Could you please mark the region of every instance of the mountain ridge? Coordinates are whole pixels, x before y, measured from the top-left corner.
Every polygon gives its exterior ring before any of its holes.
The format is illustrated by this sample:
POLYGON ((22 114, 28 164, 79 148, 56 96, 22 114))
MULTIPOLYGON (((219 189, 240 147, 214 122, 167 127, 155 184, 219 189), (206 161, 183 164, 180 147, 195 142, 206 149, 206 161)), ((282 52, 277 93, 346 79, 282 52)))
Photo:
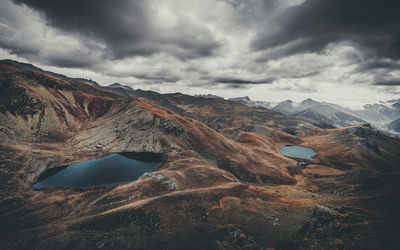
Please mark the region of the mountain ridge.
POLYGON ((399 139, 386 136, 367 124, 337 128, 305 118, 284 114, 259 107, 249 107, 229 100, 190 96, 179 93, 168 94, 139 90, 127 90, 122 95, 78 79, 60 78, 42 72, 26 70, 0 62, 0 240, 3 248, 10 249, 76 248, 81 249, 107 248, 170 249, 206 247, 212 249, 230 248, 235 249, 264 249, 270 247, 277 249, 311 248, 317 245, 324 249, 332 247, 360 248, 396 245, 398 200, 400 150, 399 139), (162 155, 162 163, 159 168, 129 183, 108 187, 98 187, 85 190, 58 188, 35 190, 32 185, 43 176, 54 174, 63 166, 122 152, 144 153, 154 152, 162 155), (312 148, 318 153, 312 162, 282 156, 280 149, 288 145, 296 145, 312 148))

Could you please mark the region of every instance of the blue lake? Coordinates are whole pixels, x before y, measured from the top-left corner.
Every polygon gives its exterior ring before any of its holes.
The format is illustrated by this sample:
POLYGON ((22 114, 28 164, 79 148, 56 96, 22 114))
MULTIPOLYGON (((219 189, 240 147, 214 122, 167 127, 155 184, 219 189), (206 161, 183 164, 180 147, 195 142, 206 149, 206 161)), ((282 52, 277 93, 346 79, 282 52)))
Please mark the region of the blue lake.
POLYGON ((125 155, 121 154, 114 154, 101 158, 87 161, 67 166, 66 168, 38 182, 33 186, 35 189, 39 189, 57 187, 72 188, 85 189, 98 186, 110 186, 127 183, 136 180, 145 173, 153 171, 161 165, 161 157, 158 155, 152 160, 148 152, 142 160, 128 158, 126 153, 125 155))
POLYGON ((318 154, 313 150, 313 149, 300 146, 286 146, 282 148, 281 147, 280 152, 281 154, 288 157, 305 159, 307 160, 314 161, 312 157, 318 154))

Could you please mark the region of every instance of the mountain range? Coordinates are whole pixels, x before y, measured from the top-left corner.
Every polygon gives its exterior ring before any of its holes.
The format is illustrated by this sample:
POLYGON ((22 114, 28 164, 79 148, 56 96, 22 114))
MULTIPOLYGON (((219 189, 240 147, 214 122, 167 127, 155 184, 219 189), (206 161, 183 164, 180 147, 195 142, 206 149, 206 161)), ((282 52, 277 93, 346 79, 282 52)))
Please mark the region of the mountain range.
MULTIPOLYGON (((271 102, 259 101, 253 101, 248 96, 242 97, 230 98, 226 100, 242 104, 251 107, 260 107, 276 111, 286 115, 292 115, 307 118, 327 124, 334 127, 342 127, 360 124, 370 124, 379 129, 393 136, 398 136, 397 131, 390 123, 400 117, 400 100, 392 100, 388 102, 383 102, 379 104, 368 104, 364 105, 362 110, 353 110, 345 108, 335 104, 324 102, 320 102, 310 99, 305 100, 298 105, 294 105, 291 100, 282 101, 274 106, 271 102)), ((145 93, 149 94, 151 91, 134 90, 134 89, 128 86, 117 83, 106 86, 96 86, 104 90, 131 97, 144 97, 145 93)), ((225 99, 215 95, 207 95, 198 95, 193 97, 217 99, 225 99)))
POLYGON ((299 105, 295 105, 293 101, 289 100, 280 102, 274 106, 267 102, 253 101, 248 97, 230 98, 230 100, 249 106, 255 106, 268 108, 284 114, 305 117, 331 125, 335 127, 342 127, 360 124, 370 124, 382 131, 387 132, 394 136, 398 136, 399 128, 395 121, 400 118, 400 99, 396 100, 392 100, 385 102, 381 102, 377 104, 365 104, 362 109, 350 109, 339 106, 340 105, 324 102, 320 102, 310 99, 303 100, 299 105))
POLYGON ((272 109, 278 111, 284 114, 293 114, 299 116, 307 117, 316 120, 332 125, 336 127, 342 127, 354 125, 359 124, 368 123, 365 121, 358 117, 356 113, 344 108, 334 104, 323 102, 318 102, 311 99, 307 99, 302 102, 297 106, 293 106, 293 103, 289 100, 280 103, 272 109))
MULTIPOLYGON (((252 107, 261 107, 279 112, 286 115, 292 115, 299 116, 322 122, 335 127, 342 127, 360 124, 364 124, 368 123, 381 130, 387 132, 391 132, 390 135, 397 136, 399 131, 396 120, 400 118, 400 99, 396 100, 392 100, 375 104, 364 104, 363 109, 355 110, 342 107, 336 104, 315 101, 309 98, 305 100, 298 105, 294 105, 294 102, 290 100, 282 101, 275 105, 270 102, 262 101, 253 101, 248 96, 242 97, 229 98, 228 100, 252 107)), ((114 83, 107 86, 102 86, 94 81, 80 78, 76 78, 73 80, 79 80, 97 88, 118 94, 131 97, 142 97, 143 91, 140 95, 141 90, 135 91, 132 87, 118 83, 114 83)), ((60 74, 45 71, 33 65, 10 60, 2 60, 3 63, 15 65, 25 70, 32 70, 45 73, 64 79, 72 79, 60 74)), ((207 95, 198 95, 194 97, 213 98, 224 98, 214 95, 209 94, 207 95)))
MULTIPOLYGON (((275 110, 237 102, 251 102, 250 98, 229 100, 208 96, 192 96, 179 93, 166 94, 135 89, 116 83, 104 87, 91 80, 72 78, 45 71, 35 67, 7 60, 0 62, 0 242, 3 249, 270 249, 390 249, 399 245, 399 229, 400 139, 387 136, 339 106, 307 100, 297 107, 288 101, 277 105, 275 110), (35 183, 59 172, 69 165, 118 153, 146 155, 157 154, 161 160, 161 166, 136 180, 115 185, 82 189, 55 187, 44 189, 32 188, 35 183), (288 146, 299 146, 313 149, 316 153, 312 160, 283 156, 281 149, 288 146)), ((398 102, 394 101, 390 104, 395 107, 398 102)))

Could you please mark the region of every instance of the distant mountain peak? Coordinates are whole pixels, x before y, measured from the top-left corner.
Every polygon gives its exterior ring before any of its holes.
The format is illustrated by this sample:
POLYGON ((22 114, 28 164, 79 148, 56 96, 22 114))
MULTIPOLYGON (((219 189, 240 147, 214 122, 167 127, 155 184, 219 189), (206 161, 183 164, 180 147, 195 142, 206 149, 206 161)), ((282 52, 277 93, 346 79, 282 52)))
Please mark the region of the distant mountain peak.
POLYGON ((107 86, 110 87, 121 87, 124 86, 119 83, 113 83, 107 86))
POLYGON ((225 99, 221 97, 216 95, 210 94, 202 94, 200 95, 194 95, 194 97, 198 97, 209 98, 218 98, 225 99))
POLYGON ((249 102, 253 101, 247 96, 243 96, 245 97, 239 97, 229 98, 229 100, 236 101, 244 101, 249 102))
POLYGON ((113 83, 109 85, 106 87, 115 88, 121 88, 125 89, 134 90, 132 87, 125 85, 123 85, 119 83, 113 83))
POLYGON ((293 101, 288 99, 289 100, 283 101, 281 102, 276 105, 276 107, 280 107, 287 106, 293 107, 293 101))
POLYGON ((390 103, 400 103, 400 99, 393 99, 386 102, 390 103))
POLYGON ((353 125, 362 123, 366 122, 351 111, 337 105, 329 103, 316 101, 310 98, 306 98, 308 99, 303 100, 300 105, 294 107, 292 101, 288 100, 281 102, 272 109, 279 112, 286 114, 290 114, 304 117, 322 122, 336 127, 340 127, 353 125))
POLYGON ((228 100, 243 104, 244 105, 248 106, 261 107, 269 109, 271 108, 270 104, 271 104, 270 102, 258 101, 254 101, 249 98, 251 97, 245 96, 244 97, 240 97, 230 98, 228 100))
POLYGON ((306 98, 308 99, 303 100, 301 104, 299 105, 310 104, 315 104, 320 103, 310 98, 306 98))

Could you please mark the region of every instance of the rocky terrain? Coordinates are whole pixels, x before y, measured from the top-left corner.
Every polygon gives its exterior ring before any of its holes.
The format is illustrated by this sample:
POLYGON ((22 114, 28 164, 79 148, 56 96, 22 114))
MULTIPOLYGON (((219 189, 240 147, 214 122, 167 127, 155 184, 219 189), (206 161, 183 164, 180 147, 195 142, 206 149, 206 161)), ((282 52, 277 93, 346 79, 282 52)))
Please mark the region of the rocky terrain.
POLYGON ((1 62, 0 69, 0 241, 2 249, 256 249, 395 249, 400 243, 398 210, 399 204, 400 140, 384 135, 367 125, 338 128, 311 119, 286 115, 260 107, 249 107, 229 100, 127 89, 120 93, 118 84, 106 89, 81 79, 73 79, 30 68, 26 68, 7 62, 1 62), (111 187, 98 187, 85 190, 58 188, 36 190, 32 187, 40 178, 57 171, 59 167, 120 152, 154 152, 162 155, 162 165, 155 171, 144 175, 136 181, 111 187), (282 156, 278 150, 285 145, 300 145, 314 149, 318 154, 312 163, 298 168, 296 160, 282 156))

